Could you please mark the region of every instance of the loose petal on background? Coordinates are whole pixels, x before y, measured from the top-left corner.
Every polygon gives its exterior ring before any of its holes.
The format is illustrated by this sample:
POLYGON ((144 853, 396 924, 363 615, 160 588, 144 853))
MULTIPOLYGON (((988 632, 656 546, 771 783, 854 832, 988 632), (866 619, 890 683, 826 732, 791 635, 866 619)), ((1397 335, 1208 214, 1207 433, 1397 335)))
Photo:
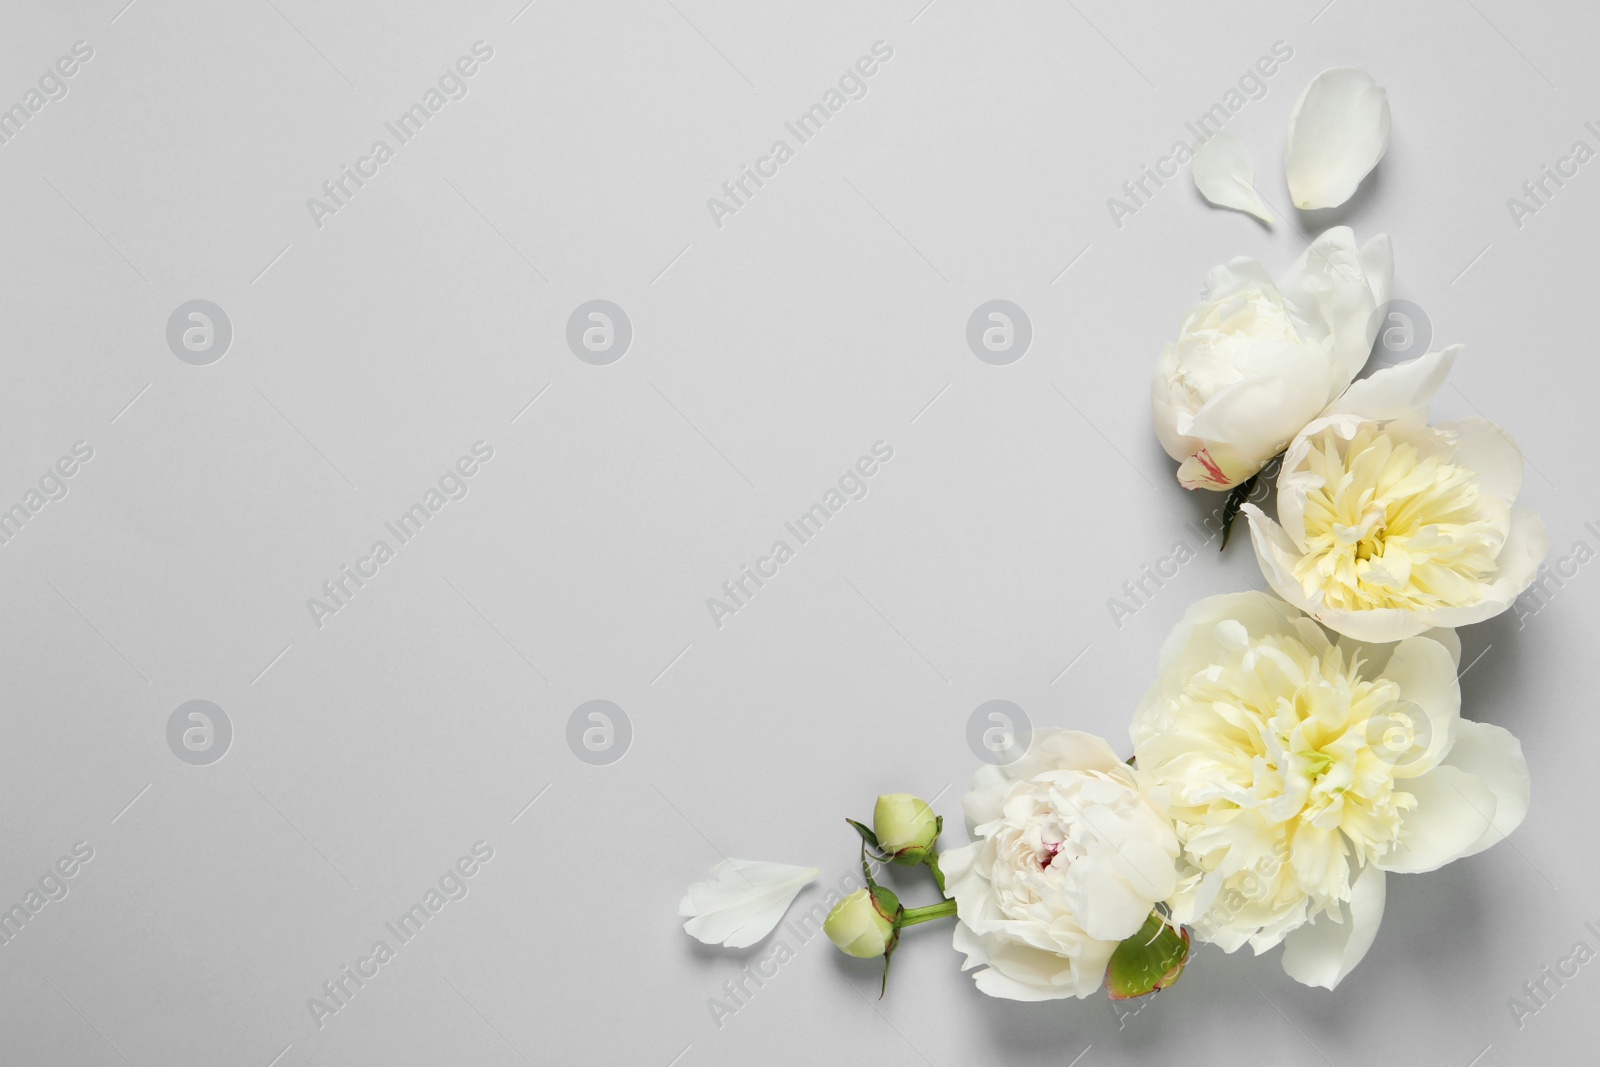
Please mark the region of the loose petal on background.
POLYGON ((1295 207, 1305 210, 1335 207, 1346 202, 1387 151, 1392 117, 1386 91, 1365 71, 1350 66, 1324 70, 1303 91, 1290 118, 1285 162, 1288 187, 1295 207))
POLYGON ((1241 139, 1229 131, 1221 129, 1195 153, 1192 166, 1192 176, 1197 189, 1211 204, 1248 213, 1271 225, 1276 222, 1276 218, 1254 188, 1255 167, 1249 151, 1241 139))
POLYGON ((679 915, 692 917, 684 924, 685 931, 702 942, 736 948, 747 947, 761 940, 777 925, 797 894, 819 875, 819 869, 756 861, 725 859, 712 868, 712 880, 691 884, 680 905, 679 915))

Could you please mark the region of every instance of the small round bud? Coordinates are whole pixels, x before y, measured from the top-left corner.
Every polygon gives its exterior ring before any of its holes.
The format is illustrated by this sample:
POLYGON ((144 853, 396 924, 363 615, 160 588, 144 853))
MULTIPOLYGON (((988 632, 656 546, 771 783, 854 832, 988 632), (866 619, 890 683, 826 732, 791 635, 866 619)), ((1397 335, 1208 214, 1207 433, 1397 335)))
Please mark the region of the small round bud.
POLYGON ((923 863, 933 848, 939 834, 939 820, 927 802, 910 794, 896 793, 878 797, 874 813, 874 830, 880 850, 898 863, 912 865, 923 863))
POLYGON ((884 955, 894 943, 896 935, 895 915, 884 915, 884 905, 868 889, 861 889, 849 895, 834 908, 824 923, 824 931, 831 941, 845 954, 859 958, 872 958, 884 955))

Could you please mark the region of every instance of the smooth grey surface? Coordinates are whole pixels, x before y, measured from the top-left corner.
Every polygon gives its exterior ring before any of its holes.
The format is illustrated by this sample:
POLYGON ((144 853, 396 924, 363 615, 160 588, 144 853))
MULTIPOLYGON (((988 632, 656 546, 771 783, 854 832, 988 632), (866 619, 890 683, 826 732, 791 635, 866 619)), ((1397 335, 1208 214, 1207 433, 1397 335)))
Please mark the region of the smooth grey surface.
POLYGON ((1180 491, 1148 425, 1147 376, 1209 265, 1245 253, 1281 271, 1325 224, 1394 236, 1398 295, 1425 311, 1436 344, 1466 343, 1439 414, 1483 412, 1515 432, 1529 460, 1524 497, 1547 517, 1555 560, 1600 548, 1593 451, 1599 164, 1589 163, 1518 227, 1505 201, 1580 140, 1600 148, 1594 11, 1573 3, 1333 1, 1172 4, 670 0, 425 3, 157 0, 12 3, 0 8, 0 106, 19 101, 80 40, 94 53, 0 150, 1 508, 22 501, 80 441, 92 456, 0 551, 5 712, 0 722, 0 904, 19 902, 64 856, 74 876, 0 951, 0 1062, 27 1065, 680 1064, 872 1061, 883 1065, 1219 1063, 1483 1065, 1572 1061, 1592 1050, 1600 964, 1585 965, 1519 1031, 1506 1002, 1580 940, 1600 949, 1594 807, 1596 567, 1574 562, 1548 602, 1466 631, 1466 712, 1520 735, 1536 779, 1531 814, 1509 843, 1433 874, 1393 878, 1380 940, 1337 993, 1295 986, 1276 960, 1200 950, 1183 982, 1124 1019, 1103 1000, 1016 1005, 978 995, 941 925, 908 931, 884 1002, 871 967, 780 931, 794 955, 719 1028, 707 1001, 775 949, 706 950, 680 932, 676 900, 723 855, 820 865, 829 885, 851 872, 856 849, 842 816, 865 817, 882 790, 935 796, 957 842, 971 717, 986 700, 1013 700, 1035 724, 1103 732, 1119 747, 1166 632, 1194 598, 1261 582, 1244 543, 1219 556, 1191 527, 1219 500, 1180 491), (1106 205, 1281 40, 1294 54, 1227 123, 1252 146, 1264 195, 1282 207, 1282 132, 1295 95, 1324 66, 1363 64, 1390 90, 1395 121, 1391 152, 1350 206, 1274 230, 1202 204, 1184 171, 1117 227, 1106 205), (968 317, 994 299, 1025 309, 1031 347, 1007 366, 973 355, 968 317), (207 366, 173 353, 168 318, 195 299, 224 309, 232 340, 207 366), (577 358, 568 319, 596 299, 624 309, 632 339, 614 363, 577 358), (880 441, 894 452, 820 533, 801 546, 784 531, 880 441), (385 129, 482 40, 494 53, 405 145, 385 129), (893 54, 806 144, 785 129, 882 40, 893 54), (221 707, 233 731, 225 757, 201 766, 176 754, 196 720, 168 721, 193 699, 221 707), (705 602, 783 538, 795 552, 742 609, 715 626, 705 602), (395 955, 320 1029, 306 1003, 383 938, 395 955), (395 151, 319 228, 306 202, 382 137, 395 151), (1107 602, 1182 541, 1199 554, 1120 626, 1107 602), (306 603, 382 538, 394 554, 320 627, 306 603), (784 138, 794 154, 718 227, 706 202, 784 138), (385 927, 442 880, 459 894, 403 946, 385 927), (609 764, 568 748, 622 737, 618 722, 572 716, 595 699, 624 709, 631 747, 609 764), (385 528, 444 479, 439 512, 404 545, 385 528))

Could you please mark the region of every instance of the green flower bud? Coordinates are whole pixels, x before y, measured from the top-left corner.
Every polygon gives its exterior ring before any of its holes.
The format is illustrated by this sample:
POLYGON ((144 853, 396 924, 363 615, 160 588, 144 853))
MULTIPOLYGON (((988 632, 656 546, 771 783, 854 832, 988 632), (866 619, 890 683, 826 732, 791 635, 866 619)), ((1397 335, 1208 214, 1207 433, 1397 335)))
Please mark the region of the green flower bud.
POLYGON ((893 948, 897 938, 896 919, 900 909, 895 896, 880 887, 875 893, 863 888, 851 894, 834 907, 824 923, 824 931, 831 941, 845 954, 859 958, 872 958, 884 955, 893 948))
POLYGON ((874 830, 879 850, 900 864, 915 865, 923 863, 932 850, 940 832, 940 821, 926 801, 909 794, 898 793, 878 796, 874 812, 874 830))

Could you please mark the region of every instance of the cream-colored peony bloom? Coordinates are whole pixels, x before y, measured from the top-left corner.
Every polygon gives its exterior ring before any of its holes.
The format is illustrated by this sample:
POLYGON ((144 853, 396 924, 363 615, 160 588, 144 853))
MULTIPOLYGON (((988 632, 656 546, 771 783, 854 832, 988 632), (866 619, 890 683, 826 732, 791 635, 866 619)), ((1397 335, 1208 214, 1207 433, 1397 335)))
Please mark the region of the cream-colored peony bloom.
POLYGON ((1256 556, 1269 583, 1279 595, 1338 632, 1366 641, 1395 641, 1435 627, 1459 627, 1501 614, 1532 583, 1549 545, 1543 522, 1535 512, 1514 504, 1522 483, 1522 457, 1512 439, 1491 422, 1478 418, 1428 426, 1428 400, 1444 381, 1459 345, 1376 373, 1355 385, 1296 437, 1285 456, 1277 487, 1278 523, 1246 504, 1256 556))
POLYGON ((966 955, 964 970, 986 964, 975 976, 977 988, 994 997, 1030 1001, 1089 996, 1102 986, 1108 962, 1119 942, 1138 931, 1156 902, 1164 900, 1176 886, 1177 839, 1165 810, 1164 790, 1150 790, 1144 776, 1121 762, 1103 739, 1074 731, 1036 730, 1027 753, 1010 765, 981 767, 963 804, 973 844, 940 853, 947 894, 958 904, 954 946, 966 955))
POLYGON ((1426 872, 1489 847, 1520 825, 1529 803, 1529 774, 1517 739, 1499 727, 1461 719, 1457 680, 1459 644, 1453 631, 1441 630, 1381 647, 1329 636, 1322 627, 1275 597, 1255 592, 1212 596, 1193 605, 1163 647, 1160 675, 1135 716, 1132 732, 1138 769, 1170 792, 1170 810, 1191 868, 1170 901, 1175 920, 1189 925, 1194 936, 1232 951, 1247 943, 1258 953, 1284 942, 1284 970, 1301 983, 1332 988, 1360 961, 1372 942, 1384 909, 1385 873, 1426 872))
POLYGON ((1188 311, 1176 340, 1165 347, 1152 383, 1153 421, 1162 446, 1180 465, 1176 477, 1185 488, 1227 490, 1254 475, 1350 384, 1367 360, 1390 295, 1394 256, 1388 237, 1382 234, 1358 248, 1349 227, 1335 227, 1321 235, 1278 282, 1254 259, 1237 258, 1208 272, 1200 304, 1188 311))

